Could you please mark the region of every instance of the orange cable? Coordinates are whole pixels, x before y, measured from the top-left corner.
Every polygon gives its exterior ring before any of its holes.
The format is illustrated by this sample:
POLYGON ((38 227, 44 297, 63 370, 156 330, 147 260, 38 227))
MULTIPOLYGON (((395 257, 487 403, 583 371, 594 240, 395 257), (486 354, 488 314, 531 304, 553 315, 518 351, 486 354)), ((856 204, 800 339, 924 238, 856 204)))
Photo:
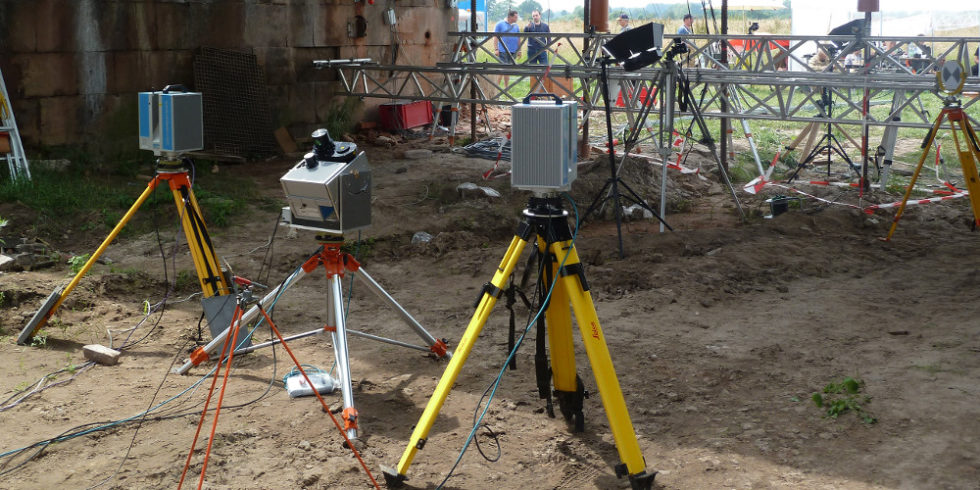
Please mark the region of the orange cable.
MULTIPOLYGON (((219 416, 231 368, 235 350, 232 348, 228 354, 225 372, 221 389, 216 407, 209 439, 203 462, 198 485, 198 490, 203 489, 203 483, 210 454, 213 443, 219 416)), ((237 345, 237 341, 241 328, 241 322, 239 317, 239 321, 235 323, 235 327, 233 331, 231 343, 232 346, 237 345)))
MULTIPOLYGON (((220 360, 224 358, 228 349, 230 337, 226 337, 219 360, 215 371, 213 380, 207 397, 205 403, 192 444, 179 481, 178 490, 181 489, 192 458, 193 453, 200 433, 217 380, 221 368, 221 364, 220 360)), ((236 305, 231 325, 241 318, 241 310, 239 305, 236 305)))

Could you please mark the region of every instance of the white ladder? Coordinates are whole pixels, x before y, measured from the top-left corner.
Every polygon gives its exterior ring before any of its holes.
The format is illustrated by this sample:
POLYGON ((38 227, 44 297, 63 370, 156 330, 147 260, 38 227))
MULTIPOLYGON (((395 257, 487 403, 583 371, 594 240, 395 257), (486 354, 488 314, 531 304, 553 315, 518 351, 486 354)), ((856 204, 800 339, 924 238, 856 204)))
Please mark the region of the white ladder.
POLYGON ((29 167, 13 112, 10 106, 8 92, 3 78, 2 71, 0 71, 0 154, 7 161, 11 179, 14 180, 24 178, 29 180, 31 177, 29 167), (5 138, 9 143, 9 149, 1 143, 5 138))

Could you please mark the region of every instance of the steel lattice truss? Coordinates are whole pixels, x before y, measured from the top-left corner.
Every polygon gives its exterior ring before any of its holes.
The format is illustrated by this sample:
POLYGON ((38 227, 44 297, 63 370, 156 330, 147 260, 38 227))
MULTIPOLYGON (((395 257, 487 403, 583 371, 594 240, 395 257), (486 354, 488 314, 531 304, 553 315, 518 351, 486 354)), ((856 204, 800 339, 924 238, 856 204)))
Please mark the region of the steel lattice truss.
MULTIPOLYGON (((677 57, 693 93, 697 95, 703 116, 808 122, 827 122, 923 128, 930 127, 934 118, 924 109, 926 100, 936 100, 938 87, 934 72, 946 61, 957 61, 967 68, 980 38, 732 35, 693 35, 676 37, 690 48, 687 54, 677 57), (866 91, 872 110, 865 116, 862 108, 866 91), (725 87, 729 95, 724 110, 721 101, 725 87), (723 48, 727 49, 728 63, 720 61, 723 48), (824 101, 828 92, 832 102, 829 107, 824 101)), ((314 61, 316 67, 337 69, 344 93, 351 96, 409 100, 427 100, 453 104, 467 103, 509 105, 518 102, 524 94, 510 94, 516 86, 526 80, 549 79, 554 89, 577 101, 585 113, 604 109, 600 80, 601 46, 615 35, 551 33, 544 39, 552 65, 502 64, 495 55, 496 33, 452 33, 455 42, 449 62, 434 66, 382 65, 367 59, 314 61)), ((608 69, 611 94, 624 86, 625 107, 611 106, 611 111, 626 112, 632 122, 644 90, 653 95, 663 63, 657 63, 630 73, 613 64, 608 69)), ((968 77, 962 89, 967 93, 980 92, 980 78, 968 77)), ((542 38, 540 33, 507 34, 520 38, 524 47, 528 37, 542 38)), ((962 103, 968 114, 979 97, 965 97, 962 103)))

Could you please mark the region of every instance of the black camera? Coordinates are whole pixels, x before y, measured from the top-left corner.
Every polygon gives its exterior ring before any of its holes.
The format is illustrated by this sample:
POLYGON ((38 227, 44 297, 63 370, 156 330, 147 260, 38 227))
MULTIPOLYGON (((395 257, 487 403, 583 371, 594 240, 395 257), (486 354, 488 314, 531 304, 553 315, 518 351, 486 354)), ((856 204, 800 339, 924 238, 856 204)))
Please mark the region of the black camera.
POLYGON ((674 38, 673 42, 665 54, 663 58, 670 60, 674 58, 675 56, 683 54, 690 52, 689 51, 688 45, 679 38, 674 38))

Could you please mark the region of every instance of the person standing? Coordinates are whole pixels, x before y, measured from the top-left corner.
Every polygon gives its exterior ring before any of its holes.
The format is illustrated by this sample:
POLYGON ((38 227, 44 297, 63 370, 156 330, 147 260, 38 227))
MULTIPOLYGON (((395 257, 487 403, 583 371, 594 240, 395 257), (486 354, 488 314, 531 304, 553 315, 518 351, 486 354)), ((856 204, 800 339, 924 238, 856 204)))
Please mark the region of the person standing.
POLYGON ((693 29, 693 16, 690 14, 685 14, 683 18, 683 25, 678 28, 677 34, 682 35, 690 35, 694 34, 693 29))
MULTIPOLYGON (((527 37, 527 64, 549 65, 548 46, 550 39, 547 37, 527 37)), ((523 32, 528 33, 550 33, 550 28, 547 23, 541 22, 541 13, 537 10, 531 11, 531 20, 524 29, 523 32)), ((537 92, 541 89, 542 81, 539 77, 531 77, 531 83, 530 92, 537 92)), ((543 82, 545 92, 552 92, 550 83, 548 79, 544 79, 543 82)))
MULTIPOLYGON (((521 29, 517 26, 518 16, 517 10, 510 10, 505 19, 500 21, 495 25, 494 32, 498 34, 497 41, 495 44, 495 52, 497 59, 503 63, 510 64, 516 64, 516 60, 519 55, 520 43, 520 39, 515 36, 505 36, 499 34, 512 33, 519 33, 521 29)), ((505 87, 509 85, 509 75, 503 75, 503 81, 505 87)))
MULTIPOLYGON (((548 51, 547 47, 550 40, 548 37, 529 37, 527 47, 528 64, 540 64, 545 65, 549 64, 548 51)), ((531 20, 525 28, 523 32, 528 33, 550 33, 550 28, 548 24, 541 21, 541 13, 537 10, 533 10, 531 14, 531 20)))
POLYGON ((974 53, 974 62, 971 68, 971 76, 977 77, 976 76, 980 75, 980 48, 977 48, 974 53))
POLYGON ((629 22, 629 15, 625 13, 622 13, 617 20, 618 24, 620 27, 620 33, 624 32, 630 29, 629 22))

